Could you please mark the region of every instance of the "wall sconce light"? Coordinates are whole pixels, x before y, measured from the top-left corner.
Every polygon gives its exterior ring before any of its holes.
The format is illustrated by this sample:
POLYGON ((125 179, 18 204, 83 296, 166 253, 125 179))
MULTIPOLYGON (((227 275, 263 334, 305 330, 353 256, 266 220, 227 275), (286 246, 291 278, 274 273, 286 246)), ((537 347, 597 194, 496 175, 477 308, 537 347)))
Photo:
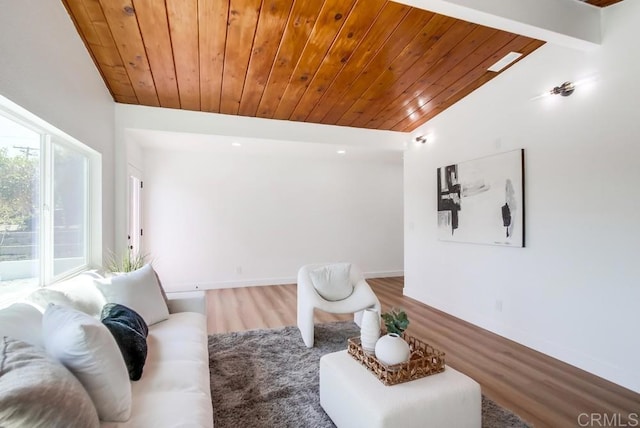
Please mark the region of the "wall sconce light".
POLYGON ((415 137, 414 141, 417 143, 425 144, 427 141, 427 140, 426 136, 422 135, 415 137))
POLYGON ((560 95, 566 97, 570 95, 574 92, 575 88, 575 85, 571 82, 566 81, 568 82, 565 82, 559 86, 554 87, 550 92, 550 94, 555 95, 560 95))

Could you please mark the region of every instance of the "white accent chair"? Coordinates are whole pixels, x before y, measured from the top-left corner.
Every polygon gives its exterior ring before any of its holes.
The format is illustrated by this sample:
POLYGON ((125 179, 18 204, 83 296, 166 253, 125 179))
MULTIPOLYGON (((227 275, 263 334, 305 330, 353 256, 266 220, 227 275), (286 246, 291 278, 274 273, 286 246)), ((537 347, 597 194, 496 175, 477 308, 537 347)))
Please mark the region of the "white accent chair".
POLYGON ((305 344, 309 348, 314 347, 314 309, 319 309, 326 312, 339 314, 354 313, 354 322, 360 327, 362 316, 362 310, 369 308, 375 308, 380 314, 381 308, 380 302, 366 281, 361 270, 352 263, 350 273, 350 280, 354 287, 352 294, 342 300, 330 301, 323 298, 315 289, 309 273, 312 270, 330 265, 330 263, 305 265, 299 269, 297 284, 297 324, 305 344))

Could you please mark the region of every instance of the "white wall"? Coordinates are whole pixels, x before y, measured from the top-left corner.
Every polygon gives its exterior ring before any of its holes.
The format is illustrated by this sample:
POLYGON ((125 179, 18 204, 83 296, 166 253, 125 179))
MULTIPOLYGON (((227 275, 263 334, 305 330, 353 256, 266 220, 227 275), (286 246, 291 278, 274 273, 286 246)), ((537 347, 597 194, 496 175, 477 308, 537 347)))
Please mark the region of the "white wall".
MULTIPOLYGON (((336 148, 354 148, 361 158, 377 153, 394 152, 399 155, 410 136, 404 133, 363 129, 298 122, 246 117, 120 104, 116 104, 115 110, 116 122, 115 138, 116 142, 115 157, 116 155, 115 187, 123 191, 116 191, 115 210, 116 249, 126 248, 127 225, 126 172, 127 164, 133 164, 144 173, 146 183, 151 183, 146 174, 146 159, 140 152, 137 146, 157 147, 164 136, 176 133, 190 136, 189 140, 170 138, 169 145, 175 151, 188 150, 189 142, 195 143, 205 138, 205 146, 209 146, 207 138, 214 136, 218 142, 225 141, 229 143, 238 139, 255 143, 252 150, 263 153, 282 148, 281 152, 305 153, 312 147, 320 147, 329 146, 335 155, 336 148), (303 146, 308 149, 297 150, 303 146)), ((231 281, 235 284, 236 278, 226 278, 213 281, 217 284, 221 281, 231 281)), ((401 262, 393 269, 402 269, 401 262)), ((206 283, 214 283, 208 279, 206 283)))
POLYGON ((401 275, 403 267, 402 151, 383 152, 351 147, 344 155, 336 154, 336 145, 309 143, 240 139, 242 147, 233 147, 225 137, 154 133, 150 138, 154 144, 144 146, 145 245, 167 289, 221 288, 234 286, 294 283, 298 268, 307 263, 344 260, 358 264, 368 274, 378 276, 401 275), (167 148, 160 143, 160 139, 173 141, 167 148))
POLYGON ((0 94, 102 154, 102 220, 103 248, 113 248, 114 222, 113 200, 114 137, 114 103, 61 1, 35 0, 24 0, 18 1, 0 0, 0 94))
POLYGON ((405 293, 411 297, 639 392, 640 386, 638 327, 640 323, 640 265, 639 261, 640 213, 640 108, 640 57, 634 43, 640 39, 640 2, 628 1, 603 9, 603 45, 588 54, 548 44, 422 127, 423 132, 433 133, 434 143, 410 147, 405 154, 405 293), (525 148, 526 214, 527 247, 523 249, 443 242, 436 239, 436 167, 518 148, 525 148), (534 96, 566 81, 595 76, 597 81, 578 87, 572 96, 538 98, 534 96))

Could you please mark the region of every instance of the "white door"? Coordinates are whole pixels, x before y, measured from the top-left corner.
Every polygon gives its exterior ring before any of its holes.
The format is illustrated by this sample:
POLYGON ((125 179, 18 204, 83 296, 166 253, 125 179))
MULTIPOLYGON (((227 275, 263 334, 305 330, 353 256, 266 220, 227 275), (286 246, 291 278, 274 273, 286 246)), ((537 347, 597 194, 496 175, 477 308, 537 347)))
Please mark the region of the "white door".
POLYGON ((142 194, 143 186, 142 173, 138 170, 130 165, 129 168, 128 191, 129 197, 128 203, 129 207, 128 214, 128 246, 132 255, 143 255, 143 236, 144 234, 142 222, 142 194))

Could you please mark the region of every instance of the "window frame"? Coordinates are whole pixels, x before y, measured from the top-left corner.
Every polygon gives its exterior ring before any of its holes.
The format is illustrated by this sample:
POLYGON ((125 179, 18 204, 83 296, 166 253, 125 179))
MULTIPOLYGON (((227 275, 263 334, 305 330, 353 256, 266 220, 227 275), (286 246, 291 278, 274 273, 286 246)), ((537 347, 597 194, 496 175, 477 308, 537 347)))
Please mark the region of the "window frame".
POLYGON ((41 225, 38 236, 38 259, 39 271, 35 286, 40 287, 46 286, 93 268, 99 268, 102 264, 102 227, 101 154, 92 148, 50 124, 4 97, 0 95, 0 115, 40 135, 39 185, 40 189, 39 212, 41 225), (56 275, 54 267, 55 260, 54 253, 54 150, 55 145, 74 151, 85 157, 86 165, 84 175, 86 182, 84 211, 84 263, 72 269, 67 270, 56 275))

